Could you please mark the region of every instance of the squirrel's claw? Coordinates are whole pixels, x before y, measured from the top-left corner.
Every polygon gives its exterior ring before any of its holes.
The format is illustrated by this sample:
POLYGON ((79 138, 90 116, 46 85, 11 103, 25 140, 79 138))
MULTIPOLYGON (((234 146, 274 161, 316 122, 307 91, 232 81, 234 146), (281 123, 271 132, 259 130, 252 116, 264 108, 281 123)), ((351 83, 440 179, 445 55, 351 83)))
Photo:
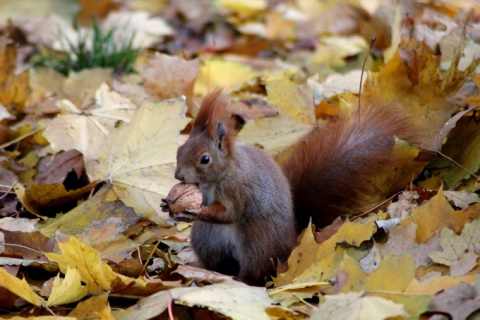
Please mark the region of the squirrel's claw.
POLYGON ((184 221, 189 222, 194 221, 198 219, 198 215, 194 214, 186 213, 177 213, 179 214, 171 215, 176 221, 184 221))
POLYGON ((199 215, 202 211, 203 207, 201 207, 197 209, 189 209, 185 210, 185 212, 191 214, 195 215, 199 215))

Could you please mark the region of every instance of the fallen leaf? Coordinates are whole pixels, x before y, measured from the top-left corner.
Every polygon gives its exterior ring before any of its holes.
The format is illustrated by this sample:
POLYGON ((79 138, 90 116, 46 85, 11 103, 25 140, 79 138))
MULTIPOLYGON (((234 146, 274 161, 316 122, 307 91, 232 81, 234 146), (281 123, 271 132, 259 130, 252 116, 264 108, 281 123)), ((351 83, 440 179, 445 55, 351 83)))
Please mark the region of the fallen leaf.
POLYGON ((66 304, 78 301, 87 295, 88 291, 87 287, 82 285, 81 281, 81 277, 79 271, 74 268, 67 267, 65 276, 62 280, 59 275, 55 278, 52 290, 47 301, 47 306, 53 306, 66 304))
POLYGON ((27 69, 18 74, 16 73, 17 53, 17 48, 13 45, 9 45, 6 36, 0 36, 0 105, 6 108, 11 115, 18 116, 24 111, 25 104, 29 93, 29 70, 27 69))
POLYGON ((459 260, 463 260, 461 264, 465 267, 467 272, 475 267, 478 256, 474 254, 473 259, 464 260, 466 259, 465 255, 469 256, 468 253, 474 253, 480 246, 480 218, 479 218, 470 223, 466 223, 460 236, 456 235, 454 231, 447 228, 443 228, 440 233, 440 243, 443 250, 440 252, 436 251, 430 252, 429 255, 433 262, 451 266, 459 260))
POLYGON ((321 304, 319 308, 314 311, 311 316, 316 319, 326 319, 339 318, 352 320, 355 319, 384 319, 397 316, 409 317, 403 306, 386 299, 378 297, 365 296, 363 292, 352 292, 350 293, 325 296, 326 302, 321 304))
POLYGON ((0 267, 0 284, 7 289, 32 304, 36 306, 44 306, 46 302, 44 299, 35 293, 25 279, 25 278, 21 280, 7 272, 3 267, 0 267))
POLYGON ((258 74, 248 66, 234 61, 214 59, 211 59, 203 62, 200 67, 198 76, 195 82, 194 91, 195 95, 205 96, 210 91, 218 87, 222 87, 227 92, 235 91, 239 89, 248 82, 253 80, 258 74))
POLYGON ((480 310, 480 305, 479 294, 475 289, 475 287, 467 283, 463 282, 444 291, 438 293, 432 301, 429 311, 434 312, 442 312, 451 315, 454 320, 466 319, 476 311, 480 310))
POLYGON ((34 182, 39 185, 46 184, 63 183, 69 173, 74 172, 79 180, 85 173, 85 169, 82 154, 75 150, 71 150, 59 153, 52 157, 45 157, 38 163, 37 174, 34 179, 34 182))
POLYGON ((454 128, 449 132, 447 141, 442 148, 442 153, 448 157, 440 157, 428 166, 432 168, 438 168, 449 167, 449 169, 443 176, 443 180, 450 189, 456 187, 463 181, 467 179, 480 169, 480 152, 478 146, 480 142, 480 126, 474 117, 466 116, 459 120, 454 128), (454 163, 449 159, 455 159, 454 163))
POLYGON ((368 274, 363 273, 357 261, 350 257, 346 256, 339 268, 339 272, 335 286, 337 292, 341 292, 345 293, 351 291, 376 291, 381 290, 390 291, 403 292, 405 289, 414 278, 415 272, 413 260, 413 256, 409 254, 401 256, 395 256, 388 254, 381 260, 380 264, 376 270, 368 274), (399 274, 398 270, 403 270, 399 274))
POLYGON ((259 145, 273 156, 278 156, 284 153, 284 151, 300 140, 304 136, 312 131, 316 124, 313 106, 312 95, 308 95, 309 91, 306 86, 301 86, 286 78, 273 78, 267 81, 268 102, 280 109, 278 114, 275 118, 261 119, 257 119, 247 123, 238 135, 238 139, 247 144, 255 144, 259 145))
POLYGON ((81 111, 78 107, 68 100, 63 100, 57 103, 57 106, 64 111, 59 115, 49 124, 44 133, 44 137, 48 139, 52 148, 55 153, 75 149, 82 153, 87 167, 98 158, 98 153, 111 131, 117 126, 119 122, 129 122, 137 107, 131 103, 130 100, 111 90, 106 84, 102 84, 95 93, 95 106, 91 109, 87 111, 81 111))
POLYGON ((114 320, 115 318, 112 313, 110 306, 108 302, 108 294, 102 294, 95 296, 88 299, 79 303, 69 314, 70 317, 74 317, 76 319, 95 319, 110 320, 114 320))
POLYGON ((173 174, 176 161, 177 139, 181 131, 189 121, 185 116, 186 106, 183 98, 166 100, 158 103, 147 101, 140 107, 132 118, 130 123, 119 128, 115 134, 110 135, 104 147, 100 151, 98 164, 86 169, 91 180, 108 180, 112 182, 115 190, 119 197, 126 205, 134 208, 136 212, 161 225, 168 226, 166 222, 169 218, 167 213, 162 212, 160 207, 161 199, 165 197, 170 189, 176 182, 173 174))
POLYGON ((473 284, 478 276, 475 274, 469 274, 462 276, 458 277, 444 276, 437 277, 434 279, 430 280, 420 283, 417 279, 413 279, 411 283, 408 286, 405 291, 407 294, 426 295, 433 295, 437 293, 445 290, 459 284, 463 282, 473 284))
POLYGON ((444 194, 446 198, 450 201, 454 202, 455 206, 460 208, 462 209, 466 209, 472 204, 480 202, 480 197, 475 193, 464 191, 444 191, 444 194))
POLYGON ((66 275, 68 268, 77 268, 80 274, 82 282, 84 282, 90 294, 98 294, 110 290, 112 286, 113 281, 117 279, 118 275, 112 271, 111 267, 101 261, 100 254, 88 245, 82 243, 73 236, 66 242, 59 242, 59 248, 62 254, 50 253, 46 253, 47 258, 51 261, 58 263, 60 270, 66 275))
POLYGON ((344 223, 334 235, 320 244, 316 243, 313 233, 309 227, 305 230, 298 246, 294 248, 288 260, 288 271, 277 276, 274 280, 275 287, 293 282, 312 281, 329 281, 337 272, 340 264, 344 257, 344 250, 336 245, 340 243, 356 246, 360 246, 362 242, 371 238, 377 227, 373 220, 368 223, 360 223, 348 222, 344 223))
POLYGON ((268 296, 265 288, 248 286, 242 283, 234 281, 229 281, 183 292, 179 291, 171 291, 171 295, 177 305, 178 304, 192 307, 196 306, 204 307, 234 319, 270 319, 264 310, 272 305, 273 301, 268 296))
POLYGON ((192 106, 193 102, 193 87, 199 71, 199 61, 195 60, 187 61, 183 59, 162 54, 156 54, 140 72, 145 87, 149 92, 153 96, 160 100, 178 97, 182 95, 186 96, 188 106, 192 106))
POLYGON ((436 233, 446 226, 454 226, 454 231, 459 231, 463 226, 464 222, 458 220, 456 217, 460 218, 460 215, 455 215, 454 210, 450 205, 443 194, 441 188, 438 193, 426 203, 417 208, 412 208, 413 218, 417 226, 417 239, 418 243, 424 243, 436 233))

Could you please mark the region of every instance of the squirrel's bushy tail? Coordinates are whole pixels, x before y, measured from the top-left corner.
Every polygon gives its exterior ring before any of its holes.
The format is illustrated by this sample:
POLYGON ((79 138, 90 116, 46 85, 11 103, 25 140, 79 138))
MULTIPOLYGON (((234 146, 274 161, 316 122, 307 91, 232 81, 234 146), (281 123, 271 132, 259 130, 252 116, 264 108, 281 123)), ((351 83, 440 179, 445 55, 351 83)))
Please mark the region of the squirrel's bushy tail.
MULTIPOLYGON (((361 113, 355 113, 349 117, 343 117, 323 127, 319 127, 296 145, 291 157, 283 166, 283 170, 290 182, 299 232, 308 225, 311 216, 313 224, 317 227, 323 227, 330 224, 336 217, 364 211, 371 206, 372 200, 379 192, 369 180, 380 175, 387 170, 395 169, 397 159, 391 153, 397 137, 413 144, 418 143, 418 131, 407 117, 402 116, 394 109, 368 106, 362 109, 361 113)), ((381 190, 386 193, 391 190, 381 190)))

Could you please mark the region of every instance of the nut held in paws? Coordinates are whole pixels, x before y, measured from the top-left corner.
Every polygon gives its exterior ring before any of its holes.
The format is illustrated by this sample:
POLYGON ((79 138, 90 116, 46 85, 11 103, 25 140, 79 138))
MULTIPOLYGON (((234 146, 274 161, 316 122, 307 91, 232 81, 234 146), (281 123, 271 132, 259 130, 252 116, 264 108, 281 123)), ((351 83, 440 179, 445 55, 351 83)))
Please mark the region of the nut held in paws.
MULTIPOLYGON (((193 184, 179 183, 174 185, 167 196, 164 200, 168 206, 169 210, 173 215, 181 213, 187 210, 194 210, 200 208, 202 203, 202 196, 197 186, 193 184)), ((164 207, 163 203, 161 207, 164 207)))

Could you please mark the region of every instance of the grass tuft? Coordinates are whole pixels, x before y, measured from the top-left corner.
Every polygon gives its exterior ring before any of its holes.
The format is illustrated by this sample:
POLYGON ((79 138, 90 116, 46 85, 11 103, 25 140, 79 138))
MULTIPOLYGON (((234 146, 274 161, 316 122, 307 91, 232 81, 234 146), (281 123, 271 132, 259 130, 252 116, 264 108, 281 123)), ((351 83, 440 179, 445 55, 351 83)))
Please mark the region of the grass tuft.
POLYGON ((72 71, 78 71, 97 67, 104 68, 112 68, 118 73, 131 73, 133 70, 133 64, 140 50, 141 49, 133 47, 134 33, 128 40, 123 43, 116 43, 114 35, 118 30, 112 29, 106 31, 101 28, 96 20, 93 26, 91 32, 86 34, 81 32, 77 23, 74 28, 78 35, 78 41, 73 42, 64 34, 60 33, 61 44, 64 49, 61 51, 57 51, 51 48, 41 48, 39 52, 34 58, 34 65, 51 68, 67 76, 72 71))

